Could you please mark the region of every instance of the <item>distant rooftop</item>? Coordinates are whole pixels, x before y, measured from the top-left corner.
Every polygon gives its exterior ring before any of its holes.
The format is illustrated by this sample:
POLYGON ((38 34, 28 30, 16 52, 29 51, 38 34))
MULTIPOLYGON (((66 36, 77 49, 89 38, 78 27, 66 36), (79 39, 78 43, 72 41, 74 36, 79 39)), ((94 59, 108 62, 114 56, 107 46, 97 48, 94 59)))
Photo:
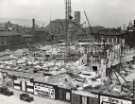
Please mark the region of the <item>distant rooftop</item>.
POLYGON ((7 36, 14 36, 21 35, 21 34, 16 32, 10 31, 0 31, 0 36, 4 36, 2 37, 7 36))

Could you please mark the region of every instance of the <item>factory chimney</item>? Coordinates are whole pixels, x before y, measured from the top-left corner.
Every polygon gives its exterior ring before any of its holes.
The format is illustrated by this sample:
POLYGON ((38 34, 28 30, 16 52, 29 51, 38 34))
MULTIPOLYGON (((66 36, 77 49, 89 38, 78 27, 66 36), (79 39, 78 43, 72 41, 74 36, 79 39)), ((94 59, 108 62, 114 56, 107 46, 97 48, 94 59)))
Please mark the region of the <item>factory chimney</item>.
POLYGON ((134 28, 135 26, 135 19, 134 21, 134 28))
POLYGON ((35 31, 35 19, 33 17, 32 22, 32 30, 35 31))

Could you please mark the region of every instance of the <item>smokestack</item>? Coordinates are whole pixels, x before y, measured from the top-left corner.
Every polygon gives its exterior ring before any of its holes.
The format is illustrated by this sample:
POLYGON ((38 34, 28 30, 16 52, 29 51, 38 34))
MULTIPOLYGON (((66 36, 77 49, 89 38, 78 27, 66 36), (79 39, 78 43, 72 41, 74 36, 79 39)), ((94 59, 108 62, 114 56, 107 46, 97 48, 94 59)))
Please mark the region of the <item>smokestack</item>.
POLYGON ((135 26, 135 19, 134 21, 134 28, 135 26))
POLYGON ((32 22, 32 29, 34 32, 35 28, 35 19, 33 17, 32 22))
POLYGON ((75 11, 74 14, 75 22, 79 23, 80 25, 80 21, 81 17, 80 11, 75 11))

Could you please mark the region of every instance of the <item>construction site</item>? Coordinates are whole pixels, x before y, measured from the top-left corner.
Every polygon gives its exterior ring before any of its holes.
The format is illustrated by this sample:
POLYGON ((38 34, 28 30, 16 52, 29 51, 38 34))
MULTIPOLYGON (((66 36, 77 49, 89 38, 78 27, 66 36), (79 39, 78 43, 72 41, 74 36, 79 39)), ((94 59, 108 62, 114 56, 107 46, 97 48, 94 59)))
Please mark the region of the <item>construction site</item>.
MULTIPOLYGON (((135 32, 135 20, 134 25, 123 32, 115 31, 116 32, 108 31, 101 31, 97 33, 94 32, 91 25, 86 12, 84 9, 84 14, 88 25, 88 29, 86 30, 83 28, 80 22, 81 15, 79 11, 75 12, 75 16, 73 18, 72 13, 71 0, 65 0, 65 19, 61 20, 51 21, 47 28, 46 28, 49 32, 51 39, 51 41, 46 44, 31 45, 27 40, 27 47, 20 48, 12 50, 8 49, 0 52, 0 82, 1 86, 5 86, 15 90, 23 92, 41 97, 60 101, 65 102, 68 104, 135 104, 135 48, 128 46, 127 33, 135 32), (56 25, 60 25, 60 28, 56 28, 55 24, 56 25), (63 30, 60 35, 60 30, 63 30), (74 35, 76 32, 77 36, 74 35)), ((35 20, 33 18, 33 24, 35 24, 35 20)), ((32 32, 34 35, 34 28, 32 32)))

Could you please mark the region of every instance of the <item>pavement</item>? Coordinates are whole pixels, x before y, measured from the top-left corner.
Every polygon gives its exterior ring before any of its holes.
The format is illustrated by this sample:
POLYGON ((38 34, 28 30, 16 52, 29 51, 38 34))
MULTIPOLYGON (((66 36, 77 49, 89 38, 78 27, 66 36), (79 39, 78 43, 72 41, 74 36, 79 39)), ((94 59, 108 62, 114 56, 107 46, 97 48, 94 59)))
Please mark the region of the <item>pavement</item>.
POLYGON ((11 89, 14 93, 14 95, 12 96, 7 96, 0 94, 0 104, 69 104, 71 103, 56 100, 51 99, 47 98, 39 97, 40 96, 30 95, 33 96, 34 100, 35 101, 29 102, 31 103, 24 101, 20 100, 19 97, 20 93, 22 93, 22 92, 12 89, 11 89))

